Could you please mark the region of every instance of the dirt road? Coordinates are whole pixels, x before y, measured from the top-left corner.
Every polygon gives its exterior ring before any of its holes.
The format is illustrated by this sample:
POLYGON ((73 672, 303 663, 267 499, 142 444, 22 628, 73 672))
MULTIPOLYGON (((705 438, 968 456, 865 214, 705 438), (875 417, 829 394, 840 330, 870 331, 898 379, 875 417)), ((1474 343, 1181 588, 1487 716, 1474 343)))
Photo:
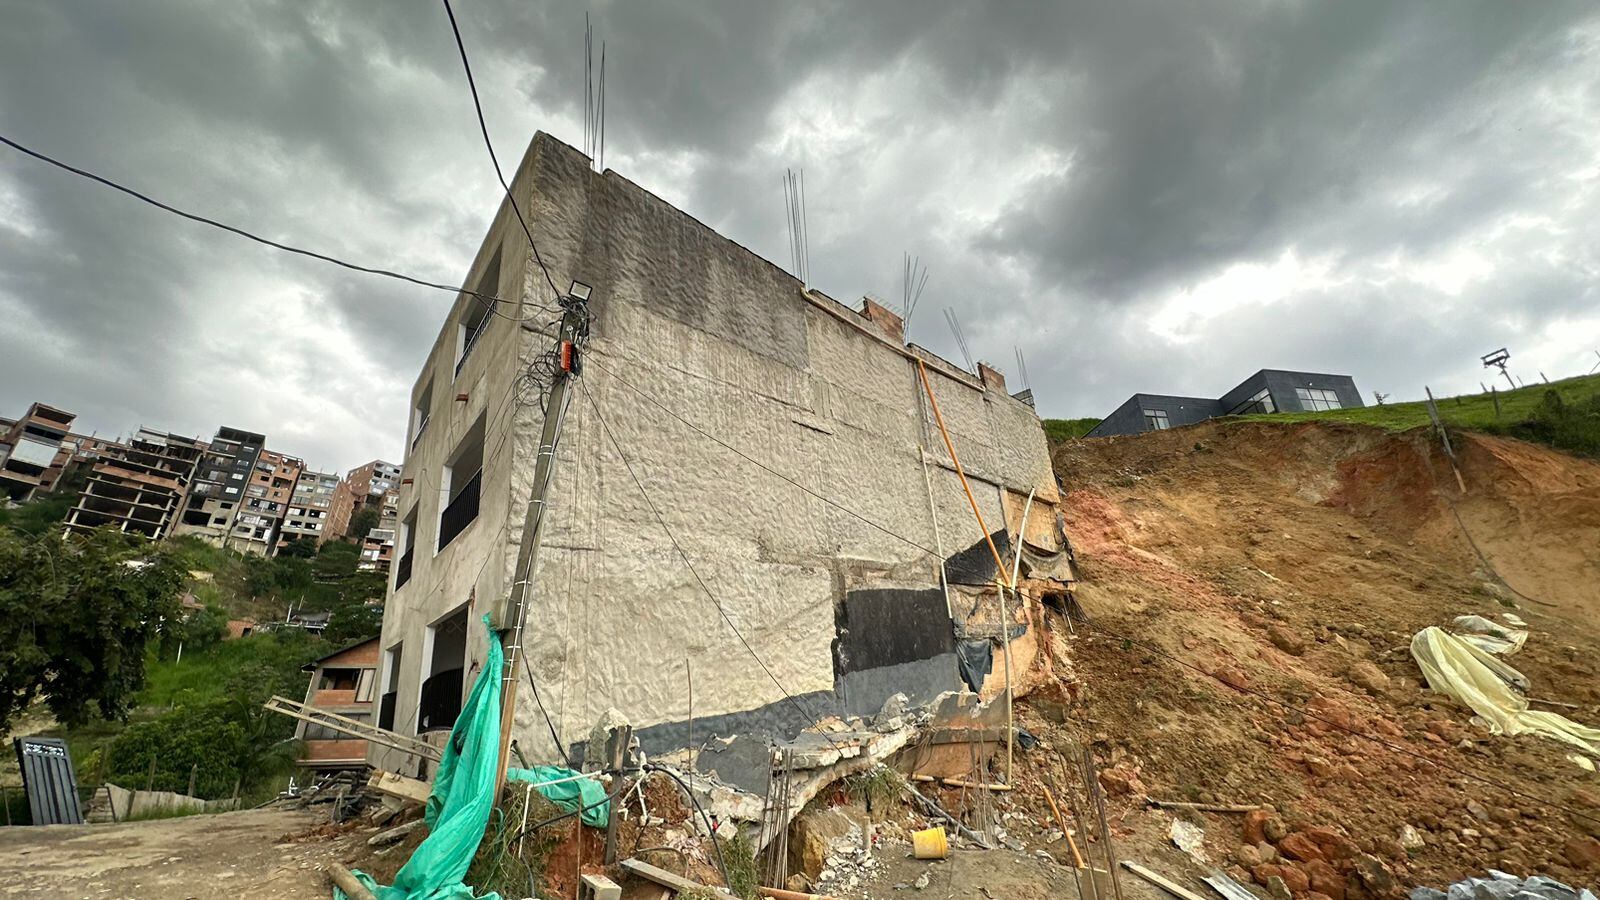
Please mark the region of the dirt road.
POLYGON ((278 900, 324 900, 332 895, 319 868, 325 861, 342 855, 355 838, 346 837, 296 843, 280 842, 286 834, 302 832, 323 820, 322 812, 258 810, 109 825, 24 827, 0 828, 0 897, 101 898, 274 898, 278 900))

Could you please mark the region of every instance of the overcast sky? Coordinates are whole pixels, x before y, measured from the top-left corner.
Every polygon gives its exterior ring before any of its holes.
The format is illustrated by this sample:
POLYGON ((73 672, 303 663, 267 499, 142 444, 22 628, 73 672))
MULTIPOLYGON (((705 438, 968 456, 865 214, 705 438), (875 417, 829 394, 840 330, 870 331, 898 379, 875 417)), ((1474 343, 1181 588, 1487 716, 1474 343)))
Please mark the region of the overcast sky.
MULTIPOLYGON (((593 22, 608 48, 607 165, 766 257, 788 267, 781 172, 805 169, 813 285, 850 304, 867 292, 898 302, 903 252, 919 254, 932 270, 910 338, 959 359, 940 310, 957 310, 973 353, 1016 377, 1013 348, 1024 351, 1042 415, 1101 416, 1134 391, 1217 395, 1262 366, 1351 373, 1361 388, 1406 398, 1478 388, 1481 355, 1505 344, 1525 380, 1586 373, 1600 341, 1600 10, 1593 2, 1108 2, 1092 4, 770 3, 598 3, 593 22)), ((442 5, 421 0, 229 3, 0 1, 0 134, 198 212, 367 264, 458 283, 499 201, 442 5)), ((178 219, 0 147, 0 414, 16 415, 35 398, 78 412, 83 430, 122 434, 142 425, 208 437, 222 423, 268 432, 270 445, 328 470, 400 455, 409 389, 452 296, 293 258, 178 219)), ((584 19, 580 4, 461 1, 457 11, 501 158, 516 160, 537 129, 582 144, 584 19)))

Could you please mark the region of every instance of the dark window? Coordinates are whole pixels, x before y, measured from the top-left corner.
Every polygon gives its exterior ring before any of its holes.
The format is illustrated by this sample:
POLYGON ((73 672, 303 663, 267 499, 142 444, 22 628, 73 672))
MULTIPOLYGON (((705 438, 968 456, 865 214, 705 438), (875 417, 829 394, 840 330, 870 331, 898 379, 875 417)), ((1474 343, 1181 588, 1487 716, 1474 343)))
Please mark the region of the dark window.
POLYGON ((1170 423, 1166 410, 1151 410, 1147 409, 1143 411, 1147 430, 1164 430, 1170 428, 1170 423))
POLYGON ((1268 389, 1263 388, 1261 391, 1234 407, 1228 414, 1233 415, 1239 415, 1259 413, 1273 413, 1277 411, 1275 403, 1268 389))
POLYGON ((438 549, 442 550, 476 518, 478 512, 481 471, 474 473, 458 494, 450 502, 441 515, 438 549))
POLYGON ((487 329, 493 314, 493 301, 483 299, 482 296, 496 296, 499 289, 501 254, 498 247, 473 290, 480 296, 468 296, 460 327, 460 348, 455 368, 457 375, 479 337, 487 329))
POLYGON ((485 418, 480 416, 464 437, 447 465, 445 472, 448 485, 447 505, 441 512, 437 548, 441 550, 476 518, 478 511, 483 459, 485 418))

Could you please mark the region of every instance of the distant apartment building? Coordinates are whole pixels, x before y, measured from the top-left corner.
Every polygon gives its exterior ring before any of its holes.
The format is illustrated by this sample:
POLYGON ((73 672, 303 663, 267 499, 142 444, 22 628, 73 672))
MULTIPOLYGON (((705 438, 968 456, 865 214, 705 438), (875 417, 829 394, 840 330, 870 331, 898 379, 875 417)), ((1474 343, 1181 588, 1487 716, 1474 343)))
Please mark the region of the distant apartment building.
POLYGON ((36 401, 21 418, 9 421, 0 434, 0 500, 24 501, 36 494, 50 491, 73 458, 73 445, 68 440, 75 414, 36 401))
POLYGON ((379 523, 363 537, 361 556, 357 566, 361 570, 376 571, 387 575, 392 561, 398 516, 398 490, 391 489, 384 494, 381 502, 379 523))
MULTIPOLYGON (((333 505, 333 515, 327 531, 330 537, 345 537, 351 518, 359 509, 372 508, 382 511, 385 495, 399 487, 400 481, 400 466, 380 460, 374 460, 349 471, 340 485, 339 493, 333 505)), ((351 538, 365 538, 361 534, 351 538)))
POLYGON ((316 472, 308 469, 301 472, 291 495, 281 528, 278 549, 289 540, 309 540, 319 544, 327 538, 333 505, 341 479, 337 473, 316 472))
POLYGON ((197 467, 183 514, 175 533, 196 535, 218 546, 224 545, 232 530, 235 516, 241 504, 265 442, 264 434, 223 426, 217 432, 197 467))
POLYGON ((255 555, 268 555, 274 550, 283 521, 304 465, 302 460, 263 448, 256 459, 244 490, 244 497, 237 510, 225 546, 255 555))
POLYGON ((208 445, 194 439, 141 428, 125 444, 102 446, 75 507, 69 512, 65 523, 70 531, 83 533, 108 524, 128 533, 139 533, 156 540, 170 535, 178 522, 198 464, 208 445))
POLYGON ((1192 424, 1220 416, 1283 412, 1316 411, 1365 406, 1351 376, 1264 369, 1257 372, 1218 398, 1136 393, 1088 432, 1087 437, 1136 434, 1192 424))

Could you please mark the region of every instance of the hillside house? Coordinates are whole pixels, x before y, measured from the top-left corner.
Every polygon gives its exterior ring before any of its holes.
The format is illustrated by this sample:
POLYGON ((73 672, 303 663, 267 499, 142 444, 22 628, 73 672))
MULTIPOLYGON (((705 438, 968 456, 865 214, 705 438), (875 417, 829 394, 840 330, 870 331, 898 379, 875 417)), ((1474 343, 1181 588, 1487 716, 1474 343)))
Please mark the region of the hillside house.
MULTIPOLYGON (((379 641, 373 638, 331 653, 306 665, 302 670, 312 675, 304 704, 370 724, 374 722, 379 641)), ((322 769, 352 768, 366 765, 367 742, 318 724, 299 721, 296 736, 305 743, 300 765, 322 769)))

